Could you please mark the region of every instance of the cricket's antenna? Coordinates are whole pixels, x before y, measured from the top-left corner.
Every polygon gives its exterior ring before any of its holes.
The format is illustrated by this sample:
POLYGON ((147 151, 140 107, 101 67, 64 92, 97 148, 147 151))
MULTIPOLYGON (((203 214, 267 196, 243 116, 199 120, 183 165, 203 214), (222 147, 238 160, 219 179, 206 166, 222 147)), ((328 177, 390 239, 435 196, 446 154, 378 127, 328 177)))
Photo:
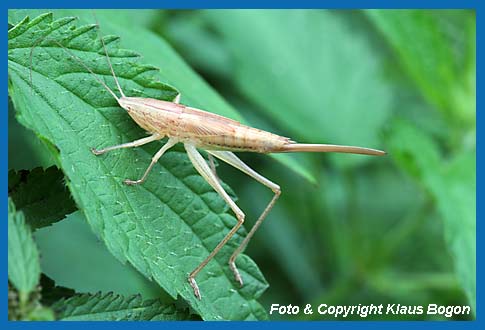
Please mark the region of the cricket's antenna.
POLYGON ((95 13, 93 9, 93 16, 94 16, 97 27, 97 32, 99 36, 99 38, 102 44, 103 49, 105 53, 111 72, 116 84, 119 91, 122 97, 125 97, 118 80, 116 76, 111 63, 110 58, 107 51, 103 38, 99 32, 99 23, 95 13))
POLYGON ((59 42, 55 40, 52 40, 65 51, 75 60, 80 64, 93 75, 96 80, 104 86, 117 101, 119 101, 119 99, 115 93, 108 87, 106 83, 99 78, 80 58, 65 47, 59 42))
MULTIPOLYGON (((52 41, 60 47, 77 62, 92 74, 97 81, 118 101, 119 101, 119 97, 108 87, 106 83, 99 78, 80 58, 65 47, 59 42, 56 40, 50 40, 52 41)), ((45 39, 45 37, 44 37, 39 40, 35 42, 30 52, 30 77, 31 89, 32 87, 32 62, 33 52, 35 48, 36 47, 37 47, 39 43, 45 39)))
POLYGON ((43 37, 36 41, 30 51, 29 62, 29 79, 30 83, 31 95, 33 95, 33 77, 32 73, 33 59, 33 52, 39 43, 45 39, 45 37, 43 37))

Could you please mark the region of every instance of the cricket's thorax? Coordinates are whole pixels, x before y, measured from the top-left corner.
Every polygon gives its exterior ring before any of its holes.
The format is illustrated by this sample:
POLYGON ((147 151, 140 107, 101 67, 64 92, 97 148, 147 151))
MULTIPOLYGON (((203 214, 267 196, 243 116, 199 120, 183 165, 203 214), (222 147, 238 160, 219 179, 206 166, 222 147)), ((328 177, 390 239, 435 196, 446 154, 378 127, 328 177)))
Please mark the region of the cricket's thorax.
POLYGON ((164 136, 175 138, 181 142, 187 142, 199 147, 210 150, 252 151, 265 153, 279 150, 285 145, 292 142, 290 139, 244 125, 234 120, 205 111, 170 102, 144 98, 127 97, 120 99, 120 105, 127 110, 129 114, 138 125, 151 133, 157 133, 164 136))

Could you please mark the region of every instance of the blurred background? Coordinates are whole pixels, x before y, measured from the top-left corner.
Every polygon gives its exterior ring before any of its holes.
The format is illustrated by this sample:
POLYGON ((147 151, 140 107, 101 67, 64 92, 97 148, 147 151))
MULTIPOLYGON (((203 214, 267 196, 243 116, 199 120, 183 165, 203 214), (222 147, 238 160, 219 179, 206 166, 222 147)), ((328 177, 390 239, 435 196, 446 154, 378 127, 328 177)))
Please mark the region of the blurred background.
MULTIPOLYGON (((398 303, 405 305, 475 305, 476 109, 475 12, 466 10, 377 10, 367 11, 291 10, 103 11, 96 11, 103 32, 104 25, 132 25, 151 31, 156 38, 162 38, 250 124, 302 142, 356 145, 387 150, 388 156, 379 158, 338 154, 306 154, 290 155, 294 164, 289 167, 268 156, 248 153, 239 155, 250 166, 282 187, 282 196, 245 252, 254 259, 271 285, 259 300, 268 310, 272 303, 299 305, 324 303, 331 305, 398 303)), ((94 236, 80 214, 76 212, 69 220, 36 231, 36 239, 42 252, 42 270, 58 283, 81 292, 112 291, 125 294, 140 293, 147 298, 165 294, 133 270, 120 265, 94 236), (91 253, 82 253, 73 242, 73 233, 91 253), (72 266, 74 259, 79 270, 88 265, 94 270, 90 277, 72 266)), ((9 128, 9 169, 26 169, 53 164, 40 142, 16 122, 10 110, 9 128)), ((236 170, 220 163, 217 174, 237 193, 239 206, 247 213, 246 229, 250 227, 272 196, 270 191, 236 170)), ((55 11, 55 17, 78 15, 93 23, 90 11, 55 11)), ((399 319, 445 319, 441 316, 419 315, 378 316, 399 319)), ((332 319, 317 314, 299 315, 299 319, 332 319)), ((272 315, 272 319, 296 317, 272 315)), ((454 318, 472 319, 472 315, 454 318)))

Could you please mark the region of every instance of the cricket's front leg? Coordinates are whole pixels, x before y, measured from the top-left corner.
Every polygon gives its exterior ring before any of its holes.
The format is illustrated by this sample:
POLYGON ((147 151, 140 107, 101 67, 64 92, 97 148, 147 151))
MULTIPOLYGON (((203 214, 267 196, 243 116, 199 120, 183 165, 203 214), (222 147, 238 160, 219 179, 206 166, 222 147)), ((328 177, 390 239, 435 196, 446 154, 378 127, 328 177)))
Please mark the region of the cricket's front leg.
POLYGON ((159 134, 156 133, 152 135, 132 142, 131 142, 113 146, 108 147, 101 149, 91 148, 92 153, 96 155, 100 155, 112 150, 127 148, 137 147, 163 138, 164 137, 159 134))

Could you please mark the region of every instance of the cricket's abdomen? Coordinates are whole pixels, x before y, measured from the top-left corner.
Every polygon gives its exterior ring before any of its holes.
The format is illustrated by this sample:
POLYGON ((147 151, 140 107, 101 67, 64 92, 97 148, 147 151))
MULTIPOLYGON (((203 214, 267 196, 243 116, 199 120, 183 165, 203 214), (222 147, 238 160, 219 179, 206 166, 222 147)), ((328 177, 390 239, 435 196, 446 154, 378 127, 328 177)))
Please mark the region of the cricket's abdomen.
POLYGON ((184 112, 180 117, 180 123, 178 129, 174 131, 175 136, 186 142, 191 143, 196 146, 208 150, 217 150, 240 151, 266 153, 280 148, 284 145, 289 143, 289 139, 275 134, 247 126, 231 119, 200 110, 187 107, 184 112))
POLYGON ((284 146, 292 142, 290 139, 265 131, 250 127, 231 119, 201 110, 170 102, 145 98, 125 97, 120 103, 137 124, 149 132, 175 138, 181 142, 194 144, 194 146, 210 150, 224 150, 257 152, 264 153, 279 150, 284 146))
POLYGON ((281 148, 288 143, 288 139, 279 136, 271 133, 253 128, 243 125, 235 127, 231 127, 229 132, 219 132, 218 134, 208 135, 201 135, 197 134, 187 139, 196 146, 209 150, 216 150, 239 151, 267 153, 281 148))

